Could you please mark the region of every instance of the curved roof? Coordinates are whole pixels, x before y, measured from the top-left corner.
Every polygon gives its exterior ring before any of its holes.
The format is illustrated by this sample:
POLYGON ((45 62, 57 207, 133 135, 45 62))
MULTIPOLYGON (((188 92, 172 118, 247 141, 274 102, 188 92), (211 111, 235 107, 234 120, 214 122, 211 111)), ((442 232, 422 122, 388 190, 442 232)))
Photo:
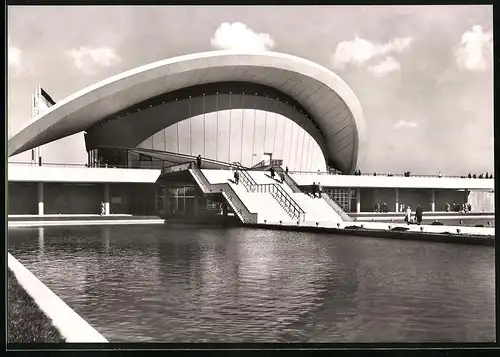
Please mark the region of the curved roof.
POLYGON ((295 99, 299 103, 309 112, 323 133, 326 146, 324 153, 329 164, 345 171, 353 171, 365 152, 366 138, 366 128, 360 103, 351 89, 339 76, 322 66, 311 61, 295 56, 273 52, 252 53, 231 51, 214 51, 187 55, 168 59, 142 66, 106 79, 82 90, 61 101, 46 111, 9 140, 8 147, 8 157, 61 138, 86 130, 108 116, 155 96, 190 86, 227 81, 243 81, 261 84, 275 88, 295 99))

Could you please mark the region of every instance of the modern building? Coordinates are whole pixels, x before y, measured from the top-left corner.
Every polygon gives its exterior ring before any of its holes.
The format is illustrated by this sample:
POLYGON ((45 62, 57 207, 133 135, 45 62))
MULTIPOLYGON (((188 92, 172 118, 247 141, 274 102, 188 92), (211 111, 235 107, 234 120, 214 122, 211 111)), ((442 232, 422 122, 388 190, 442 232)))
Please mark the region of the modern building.
MULTIPOLYGON (((332 71, 305 59, 275 52, 251 53, 228 51, 217 51, 182 56, 153 63, 117 75, 95 84, 51 106, 8 141, 9 157, 79 132, 85 132, 85 143, 88 155, 87 169, 79 168, 61 176, 62 168, 50 168, 41 159, 38 163, 41 167, 9 167, 9 195, 9 214, 98 213, 100 200, 104 200, 107 213, 153 214, 166 208, 161 203, 165 196, 177 202, 195 197, 196 184, 173 180, 166 189, 151 179, 158 176, 161 168, 190 161, 200 154, 205 168, 220 169, 236 162, 248 168, 256 166, 262 161, 277 160, 294 172, 324 172, 328 168, 349 175, 362 165, 366 149, 367 132, 360 103, 348 85, 332 71), (151 170, 139 175, 138 169, 151 170)), ((346 210, 373 206, 373 196, 363 205, 360 190, 335 186, 331 187, 337 202, 346 210)), ((464 200, 462 192, 456 199, 464 200)), ((214 203, 207 199, 207 207, 214 203)))

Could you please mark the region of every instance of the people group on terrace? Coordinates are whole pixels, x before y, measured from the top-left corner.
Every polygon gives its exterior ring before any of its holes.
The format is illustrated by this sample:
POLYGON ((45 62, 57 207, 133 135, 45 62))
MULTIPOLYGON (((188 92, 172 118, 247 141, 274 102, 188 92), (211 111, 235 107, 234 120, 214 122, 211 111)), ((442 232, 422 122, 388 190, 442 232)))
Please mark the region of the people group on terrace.
POLYGON ((451 205, 448 203, 446 203, 445 206, 445 212, 452 212, 467 213, 471 212, 472 208, 471 204, 469 203, 461 203, 463 204, 452 203, 451 205))
MULTIPOLYGON (((460 176, 460 178, 468 178, 489 179, 493 179, 493 174, 486 172, 487 173, 475 174, 470 173, 466 176, 460 176)), ((372 176, 383 175, 391 177, 395 175, 391 174, 386 174, 374 172, 372 176)), ((362 175, 361 170, 358 169, 354 171, 353 175, 356 176, 360 176, 362 175)), ((411 171, 407 170, 407 171, 403 172, 403 176, 406 177, 410 177, 411 175, 411 171)), ((437 177, 444 177, 442 173, 438 171, 437 177)), ((433 175, 428 175, 431 176, 433 175)))

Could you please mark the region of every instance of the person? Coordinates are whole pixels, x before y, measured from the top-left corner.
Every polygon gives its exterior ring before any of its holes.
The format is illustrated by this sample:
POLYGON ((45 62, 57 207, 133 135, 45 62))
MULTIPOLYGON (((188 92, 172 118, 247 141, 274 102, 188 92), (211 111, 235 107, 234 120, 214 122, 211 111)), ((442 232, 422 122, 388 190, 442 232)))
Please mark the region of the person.
POLYGON ((415 216, 418 225, 420 225, 422 223, 423 211, 423 209, 419 206, 421 205, 417 205, 415 216))
POLYGON ((201 165, 202 161, 201 155, 198 155, 196 161, 197 159, 197 165, 199 169, 201 169, 201 165))
POLYGON ((410 206, 407 206, 406 210, 405 219, 405 220, 407 223, 409 225, 411 221, 411 210, 410 206))
POLYGON ((375 212, 379 213, 380 211, 380 203, 377 202, 375 206, 375 212))
POLYGON ((234 176, 235 184, 238 185, 239 183, 239 172, 236 170, 235 169, 234 176))
POLYGON ((476 179, 477 177, 477 175, 475 174, 473 174, 472 178, 476 179))
POLYGON ((470 172, 467 177, 470 179, 471 177, 472 179, 472 176, 470 172))
POLYGON ((450 210, 450 204, 446 202, 445 205, 445 212, 449 212, 450 210))
POLYGON ((317 185, 318 191, 317 189, 318 193, 318 197, 321 198, 322 194, 322 187, 320 182, 318 182, 318 187, 317 185))
POLYGON ((285 179, 284 173, 282 172, 279 173, 279 174, 281 181, 281 183, 284 183, 285 179))
POLYGON ((275 173, 274 167, 271 167, 270 170, 271 178, 274 179, 275 173))
POLYGON ((441 178, 442 177, 442 173, 440 172, 438 172, 438 177, 441 178))
POLYGON ((288 174, 289 170, 287 165, 285 169, 286 174, 288 174))
POLYGON ((103 201, 101 201, 100 207, 101 205, 100 215, 103 216, 105 215, 105 205, 103 201))
POLYGON ((468 212, 471 212, 471 208, 472 208, 470 203, 467 203, 468 212))
POLYGON ((312 194, 313 198, 316 197, 316 184, 317 183, 313 182, 312 187, 312 194))
POLYGON ((377 174, 378 173, 374 172, 373 176, 377 176, 377 174))

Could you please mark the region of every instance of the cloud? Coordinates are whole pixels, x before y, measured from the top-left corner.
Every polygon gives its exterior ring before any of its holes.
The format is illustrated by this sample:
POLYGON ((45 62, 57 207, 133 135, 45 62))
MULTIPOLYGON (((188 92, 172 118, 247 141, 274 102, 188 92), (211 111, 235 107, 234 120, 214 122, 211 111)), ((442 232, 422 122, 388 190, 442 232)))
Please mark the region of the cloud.
POLYGON ((360 66, 375 58, 384 56, 393 53, 402 53, 410 48, 412 41, 412 37, 399 38, 395 38, 386 43, 379 43, 371 42, 365 39, 355 36, 354 40, 350 41, 343 41, 337 44, 335 51, 332 58, 332 62, 334 67, 341 69, 345 68, 349 64, 360 66))
POLYGON ((410 121, 400 120, 394 125, 394 129, 410 128, 414 128, 418 127, 418 123, 416 122, 410 121))
POLYGON ((478 25, 474 25, 470 31, 466 31, 462 36, 461 43, 455 52, 456 64, 460 69, 472 71, 483 71, 487 69, 492 62, 493 56, 493 35, 492 31, 484 32, 482 26, 478 25))
POLYGON ((268 51, 275 47, 275 42, 269 33, 256 33, 246 25, 240 22, 230 23, 225 22, 218 27, 211 39, 211 44, 215 49, 232 50, 238 50, 254 52, 268 51))
POLYGON ((376 65, 371 66, 367 69, 371 72, 377 77, 382 77, 390 73, 395 71, 399 71, 401 67, 400 62, 395 59, 391 56, 388 56, 382 61, 376 65))
POLYGON ((14 77, 16 77, 20 75, 22 68, 22 52, 19 48, 12 46, 8 45, 8 59, 9 73, 14 77))
POLYGON ((85 74, 92 75, 96 74, 99 67, 110 67, 121 62, 121 59, 114 49, 109 47, 103 47, 91 48, 86 46, 82 46, 78 49, 72 49, 69 53, 70 57, 73 59, 75 66, 85 74))

